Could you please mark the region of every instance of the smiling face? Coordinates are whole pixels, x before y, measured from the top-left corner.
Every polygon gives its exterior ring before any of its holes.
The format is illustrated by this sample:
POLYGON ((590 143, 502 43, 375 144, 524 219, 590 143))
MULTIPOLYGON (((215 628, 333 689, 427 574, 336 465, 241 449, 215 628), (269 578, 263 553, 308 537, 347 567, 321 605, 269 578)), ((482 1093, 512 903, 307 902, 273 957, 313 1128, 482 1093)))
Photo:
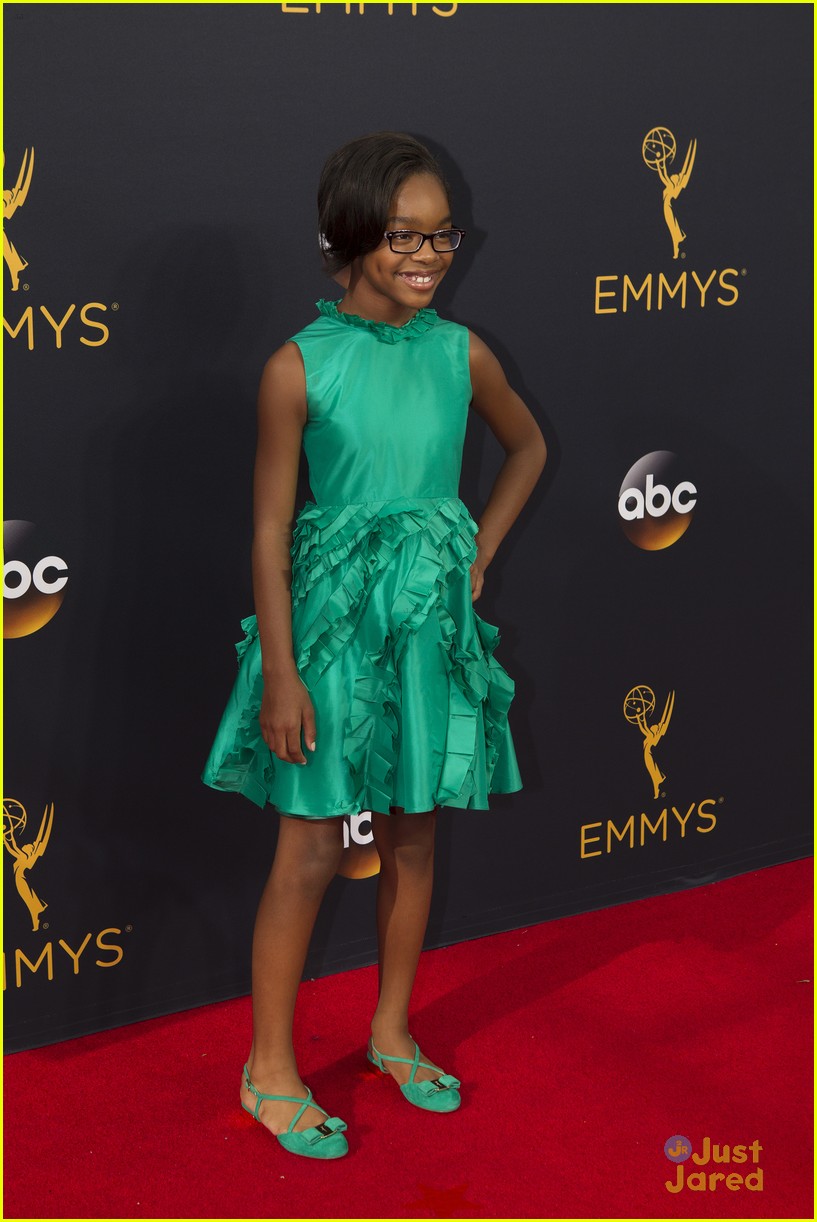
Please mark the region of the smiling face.
MULTIPOLYGON (((428 240, 413 254, 392 252, 385 238, 375 250, 354 260, 351 271, 349 289, 343 301, 344 311, 399 326, 410 319, 421 308, 430 304, 437 287, 451 264, 454 252, 436 252, 428 240)), ((432 175, 423 173, 410 176, 397 191, 392 201, 385 229, 409 229, 428 234, 451 225, 450 204, 440 181, 432 175)))

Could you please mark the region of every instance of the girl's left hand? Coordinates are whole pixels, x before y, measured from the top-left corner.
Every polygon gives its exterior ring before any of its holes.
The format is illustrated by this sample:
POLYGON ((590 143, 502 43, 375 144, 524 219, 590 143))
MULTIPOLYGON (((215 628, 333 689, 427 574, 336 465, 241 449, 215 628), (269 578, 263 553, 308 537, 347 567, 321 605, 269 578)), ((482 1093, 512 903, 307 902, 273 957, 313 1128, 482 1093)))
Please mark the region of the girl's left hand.
POLYGON ((484 572, 485 564, 478 551, 477 557, 470 567, 470 577, 471 583, 472 603, 478 599, 482 591, 484 580, 484 572))

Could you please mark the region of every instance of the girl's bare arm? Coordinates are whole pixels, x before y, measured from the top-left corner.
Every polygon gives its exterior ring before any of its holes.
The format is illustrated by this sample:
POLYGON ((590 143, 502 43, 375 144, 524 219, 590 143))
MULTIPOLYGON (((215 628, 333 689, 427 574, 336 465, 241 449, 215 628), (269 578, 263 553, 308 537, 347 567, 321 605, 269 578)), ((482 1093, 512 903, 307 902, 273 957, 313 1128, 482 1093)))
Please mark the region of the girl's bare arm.
POLYGON ((254 476, 252 565, 254 598, 261 648, 264 689, 260 717, 263 737, 276 756, 288 762, 305 763, 301 742, 301 731, 308 747, 315 742, 315 720, 311 699, 298 674, 293 653, 291 614, 291 547, 299 458, 307 410, 304 369, 298 346, 288 342, 268 359, 262 374, 258 397, 258 435, 254 476))
POLYGON ((474 334, 470 332, 470 371, 473 394, 472 407, 487 423, 505 451, 506 457, 498 473, 488 500, 479 520, 479 529, 476 538, 478 553, 472 569, 472 598, 478 598, 482 588, 484 571, 493 559, 499 545, 518 516, 538 480, 546 461, 547 449, 539 426, 525 404, 508 383, 500 363, 485 343, 474 334))

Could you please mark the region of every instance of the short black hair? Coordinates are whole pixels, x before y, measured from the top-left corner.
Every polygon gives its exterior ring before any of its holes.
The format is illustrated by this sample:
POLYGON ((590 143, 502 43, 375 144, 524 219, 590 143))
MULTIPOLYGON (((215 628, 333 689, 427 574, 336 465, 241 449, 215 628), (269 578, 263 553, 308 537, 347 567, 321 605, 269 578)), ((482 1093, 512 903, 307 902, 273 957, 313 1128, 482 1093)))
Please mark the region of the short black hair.
POLYGON ((450 202, 450 192, 437 159, 422 143, 403 132, 382 131, 353 139, 330 155, 322 170, 317 197, 321 251, 329 273, 334 274, 358 257, 375 249, 381 243, 391 201, 406 179, 415 174, 429 174, 438 179, 450 202))

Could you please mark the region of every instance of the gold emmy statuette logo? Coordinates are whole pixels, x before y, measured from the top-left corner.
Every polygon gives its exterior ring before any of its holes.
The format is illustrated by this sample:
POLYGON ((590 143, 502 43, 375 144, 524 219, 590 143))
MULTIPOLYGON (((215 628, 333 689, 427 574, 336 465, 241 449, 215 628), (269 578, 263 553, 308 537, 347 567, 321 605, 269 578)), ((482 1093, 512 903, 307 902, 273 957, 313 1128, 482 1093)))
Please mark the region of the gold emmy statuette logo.
POLYGON ((642 145, 642 154, 645 164, 652 170, 657 172, 663 186, 663 213, 673 244, 673 259, 679 258, 679 245, 687 236, 680 226, 673 212, 673 204, 689 181, 691 175, 696 153, 697 140, 690 141, 681 173, 669 174, 666 167, 673 162, 677 149, 675 137, 669 129, 662 127, 655 127, 645 135, 642 145))
POLYGON ((12 799, 5 799, 3 806, 3 833, 5 846, 14 860, 13 870, 17 891, 27 906, 32 920, 32 931, 38 931, 40 915, 48 905, 38 897, 26 877, 27 872, 33 867, 46 850, 53 825, 54 805, 46 807, 35 841, 21 844, 17 840, 26 830, 27 814, 21 803, 12 799))
MULTIPOLYGON (((15 186, 11 189, 3 189, 4 205, 3 252, 5 262, 10 274, 12 291, 18 291, 20 272, 29 264, 19 253, 7 235, 5 225, 18 208, 24 204, 28 193, 33 172, 34 158, 34 147, 25 150, 15 186)), ((3 166, 5 166, 5 157, 3 153, 3 166)))
POLYGON ((644 738, 643 747, 644 764, 652 780, 655 800, 659 797, 661 784, 666 780, 666 775, 662 773, 652 755, 654 749, 667 732, 674 706, 674 690, 669 693, 660 721, 651 725, 648 720, 655 711, 656 703, 655 694, 649 686, 639 685, 630 690, 625 699, 623 709, 626 720, 631 724, 637 725, 644 738))

